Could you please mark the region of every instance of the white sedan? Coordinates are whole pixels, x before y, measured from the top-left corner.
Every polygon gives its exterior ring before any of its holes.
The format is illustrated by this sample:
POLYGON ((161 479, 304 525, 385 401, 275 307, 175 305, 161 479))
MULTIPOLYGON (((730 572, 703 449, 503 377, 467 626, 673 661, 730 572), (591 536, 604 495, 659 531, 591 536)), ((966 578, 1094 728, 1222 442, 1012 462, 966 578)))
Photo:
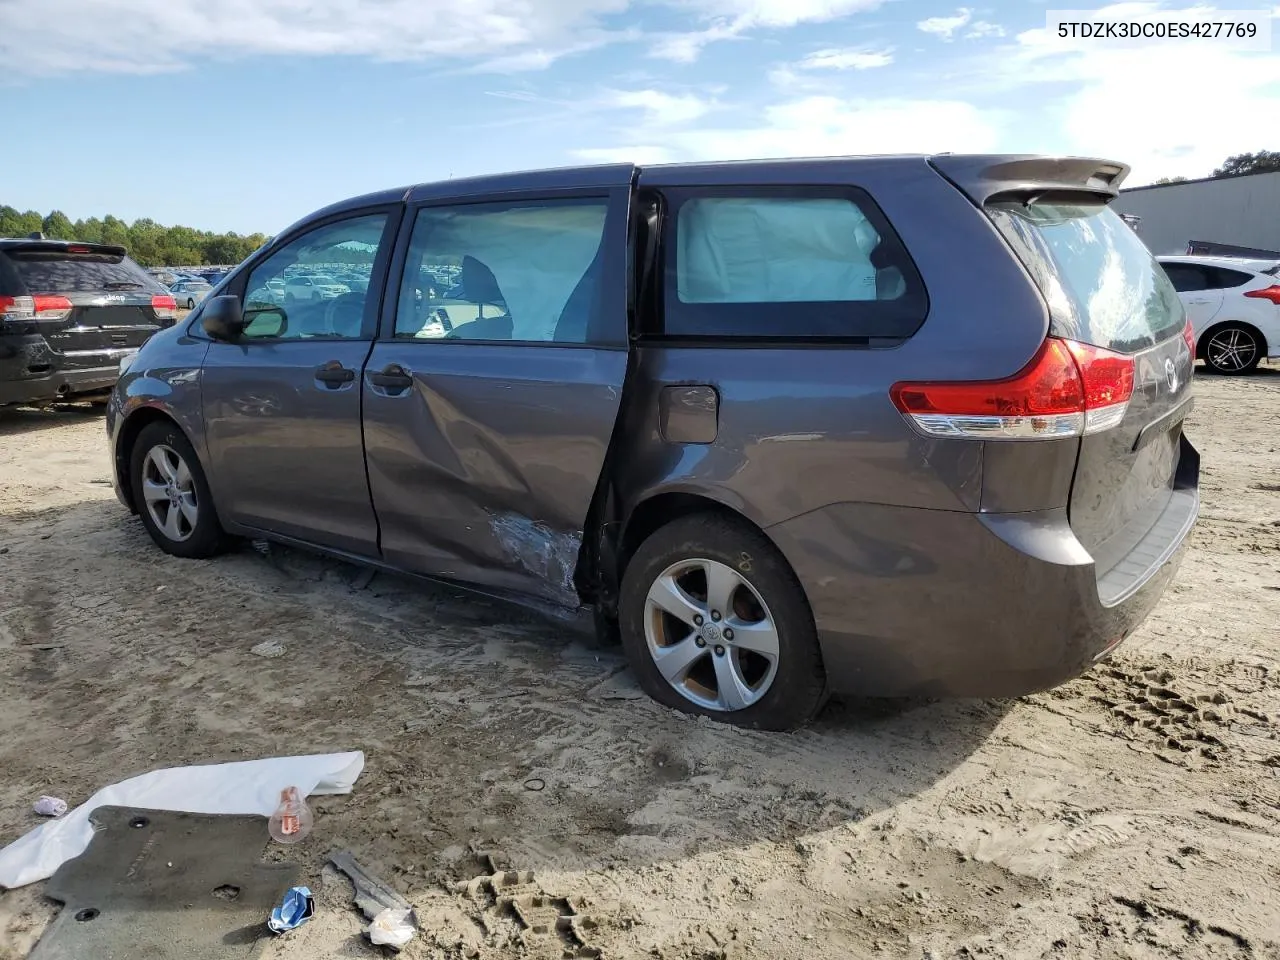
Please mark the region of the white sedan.
POLYGON ((175 281, 169 288, 179 306, 192 309, 212 290, 212 286, 204 280, 188 280, 175 281))
POLYGON ((1280 358, 1280 261, 1200 256, 1170 256, 1158 258, 1182 300, 1196 336, 1197 356, 1204 360, 1210 370, 1227 375, 1245 374, 1253 371, 1263 358, 1280 358))

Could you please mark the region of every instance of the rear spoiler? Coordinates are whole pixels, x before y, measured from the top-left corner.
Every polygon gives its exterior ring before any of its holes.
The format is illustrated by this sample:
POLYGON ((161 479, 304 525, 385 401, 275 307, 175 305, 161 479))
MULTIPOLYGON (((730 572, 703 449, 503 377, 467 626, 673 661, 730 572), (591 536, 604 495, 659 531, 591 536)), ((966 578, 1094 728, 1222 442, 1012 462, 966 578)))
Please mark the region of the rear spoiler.
POLYGON ((81 257, 101 262, 120 262, 127 254, 127 250, 124 246, 60 241, 32 240, 0 246, 0 252, 22 255, 42 259, 68 259, 81 257))
POLYGON ((1119 187, 1130 171, 1129 165, 1095 158, 993 155, 937 155, 929 160, 930 165, 980 207, 995 199, 1027 199, 1042 194, 1084 194, 1107 203, 1118 195, 1119 187))

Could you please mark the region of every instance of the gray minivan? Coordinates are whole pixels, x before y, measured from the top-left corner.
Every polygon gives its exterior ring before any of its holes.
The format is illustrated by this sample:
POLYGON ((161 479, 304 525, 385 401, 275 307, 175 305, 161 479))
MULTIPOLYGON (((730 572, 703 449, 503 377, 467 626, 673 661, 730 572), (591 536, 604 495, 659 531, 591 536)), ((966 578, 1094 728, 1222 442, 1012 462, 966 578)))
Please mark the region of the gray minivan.
POLYGON ((1131 634, 1160 598, 1198 512, 1198 455, 1183 434, 1194 358, 1180 299, 1137 235, 1108 207, 1128 167, 1092 159, 940 155, 563 169, 454 180, 363 196, 325 208, 288 229, 234 271, 185 323, 152 338, 122 374, 107 419, 118 494, 164 551, 183 557, 210 557, 233 536, 264 537, 563 611, 593 612, 599 630, 618 634, 642 686, 664 704, 746 726, 783 730, 808 720, 830 694, 1018 696, 1077 676, 1131 634), (280 295, 279 279, 335 261, 368 283, 332 298, 297 301, 280 295))

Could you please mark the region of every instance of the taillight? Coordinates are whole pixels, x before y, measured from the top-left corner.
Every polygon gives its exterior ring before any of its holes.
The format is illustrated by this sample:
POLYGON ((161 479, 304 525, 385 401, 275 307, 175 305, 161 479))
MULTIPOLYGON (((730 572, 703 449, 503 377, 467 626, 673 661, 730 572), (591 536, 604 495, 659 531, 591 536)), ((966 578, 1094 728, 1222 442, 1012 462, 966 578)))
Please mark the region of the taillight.
POLYGON ((29 319, 34 313, 34 306, 30 297, 0 296, 0 321, 8 321, 29 319))
POLYGON ((1280 285, 1273 285, 1266 288, 1248 291, 1243 294, 1247 297, 1265 299, 1269 300, 1275 304, 1280 306, 1280 285))
POLYGON ((0 318, 7 321, 22 320, 64 320, 72 311, 74 305, 66 297, 55 295, 37 295, 35 296, 0 297, 0 318))
POLYGON ((1184 326, 1183 335, 1184 340, 1194 361, 1196 350, 1196 338, 1193 326, 1189 319, 1184 326))
POLYGON ((176 320, 177 316, 177 306, 176 299, 171 295, 153 295, 151 303, 152 307, 158 319, 165 319, 176 320))
POLYGON ((37 295, 32 298, 36 320, 56 320, 65 319, 72 311, 73 305, 69 299, 63 296, 53 295, 37 295))
POLYGON ((1094 346, 1056 338, 1048 338, 1029 364, 1011 378, 995 381, 898 383, 889 390, 894 405, 924 434, 938 437, 1021 440, 1073 437, 1096 433, 1118 425, 1123 419, 1134 387, 1135 365, 1133 358, 1094 346))

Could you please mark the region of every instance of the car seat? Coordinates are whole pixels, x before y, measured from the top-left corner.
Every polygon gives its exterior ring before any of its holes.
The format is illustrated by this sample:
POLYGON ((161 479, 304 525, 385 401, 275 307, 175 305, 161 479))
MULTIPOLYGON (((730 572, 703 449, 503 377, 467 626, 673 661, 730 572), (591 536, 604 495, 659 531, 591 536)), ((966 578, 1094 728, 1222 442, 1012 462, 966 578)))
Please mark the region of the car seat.
POLYGON ((482 305, 486 303, 497 303, 503 306, 504 314, 488 317, 481 316, 472 322, 463 324, 448 333, 446 337, 485 340, 509 340, 513 339, 514 325, 513 319, 505 310, 505 301, 493 272, 484 263, 469 255, 465 255, 462 260, 461 271, 461 283, 466 300, 482 305))

